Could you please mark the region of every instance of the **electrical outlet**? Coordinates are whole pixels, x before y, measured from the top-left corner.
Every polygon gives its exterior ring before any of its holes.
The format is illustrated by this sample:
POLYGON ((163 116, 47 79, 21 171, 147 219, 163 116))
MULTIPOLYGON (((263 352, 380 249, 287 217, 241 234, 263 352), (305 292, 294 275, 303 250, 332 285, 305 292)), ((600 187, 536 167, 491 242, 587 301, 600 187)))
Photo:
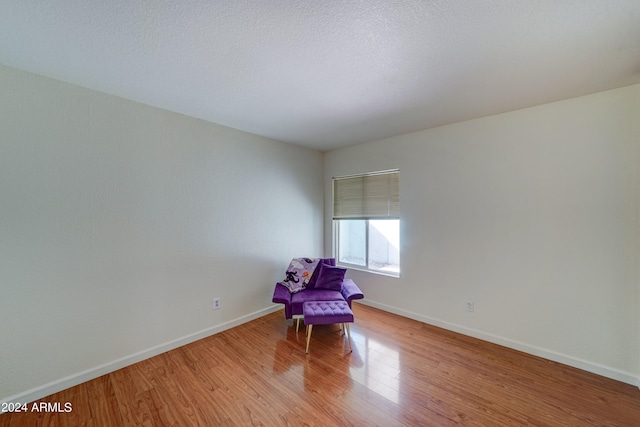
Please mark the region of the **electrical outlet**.
POLYGON ((215 297, 213 300, 213 309, 217 310, 218 309, 221 307, 221 301, 220 297, 215 297))
POLYGON ((470 312, 474 312, 474 303, 470 301, 469 300, 466 304, 466 311, 470 312))

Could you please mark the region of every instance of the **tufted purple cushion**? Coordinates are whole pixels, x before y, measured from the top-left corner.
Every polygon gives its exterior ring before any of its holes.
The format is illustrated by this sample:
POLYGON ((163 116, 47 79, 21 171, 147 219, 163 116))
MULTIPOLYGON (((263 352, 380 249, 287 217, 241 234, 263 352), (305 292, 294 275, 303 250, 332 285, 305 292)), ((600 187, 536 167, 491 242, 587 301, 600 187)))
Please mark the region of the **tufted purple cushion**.
POLYGON ((306 290, 295 294, 291 294, 291 314, 296 315, 303 314, 303 303, 309 301, 335 301, 344 300, 344 297, 341 292, 337 291, 321 289, 314 289, 312 290, 306 290))
POLYGON ((316 268, 316 272, 318 275, 315 285, 315 289, 325 289, 341 291, 342 285, 346 271, 346 268, 336 267, 320 263, 316 268))
POLYGON ((321 259, 313 273, 309 281, 306 286, 306 289, 314 289, 319 275, 319 266, 323 264, 333 266, 337 265, 336 264, 336 259, 334 258, 327 258, 325 259, 321 259))
POLYGON ((353 313, 345 301, 310 301, 304 303, 303 310, 305 324, 329 324, 351 322, 355 321, 353 313))

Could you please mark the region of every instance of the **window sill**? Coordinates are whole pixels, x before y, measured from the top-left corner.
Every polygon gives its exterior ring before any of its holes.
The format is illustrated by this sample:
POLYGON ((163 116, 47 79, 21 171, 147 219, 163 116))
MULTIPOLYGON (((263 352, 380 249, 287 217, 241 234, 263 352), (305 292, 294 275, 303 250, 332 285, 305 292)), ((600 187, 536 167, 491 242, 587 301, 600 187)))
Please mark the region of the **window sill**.
POLYGON ((337 266, 348 269, 353 270, 369 273, 390 277, 395 278, 400 278, 400 273, 384 272, 386 271, 368 269, 364 267, 355 265, 340 263, 338 261, 337 266))

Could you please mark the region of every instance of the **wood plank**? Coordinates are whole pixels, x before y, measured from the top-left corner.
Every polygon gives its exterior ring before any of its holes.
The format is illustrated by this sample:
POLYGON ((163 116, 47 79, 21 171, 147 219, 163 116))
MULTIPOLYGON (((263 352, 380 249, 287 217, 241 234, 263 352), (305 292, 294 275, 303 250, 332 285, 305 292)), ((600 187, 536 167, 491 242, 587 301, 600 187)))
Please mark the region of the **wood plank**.
POLYGON ((203 425, 219 425, 228 419, 223 407, 214 399, 214 392, 221 387, 215 385, 211 380, 210 369, 200 361, 194 361, 186 355, 184 351, 177 350, 167 353, 166 364, 171 366, 172 370, 176 373, 176 381, 185 394, 196 411, 198 420, 202 420, 203 425))
POLYGON ((131 374, 131 370, 121 369, 114 372, 109 376, 113 385, 115 396, 124 425, 131 426, 144 426, 149 427, 153 426, 151 416, 151 412, 135 383, 131 374))
POLYGON ((122 426, 123 422, 114 389, 110 379, 110 375, 105 375, 86 383, 88 403, 91 410, 91 417, 95 422, 96 425, 122 426))
POLYGON ((62 402, 69 402, 72 406, 72 411, 64 416, 68 421, 69 426, 87 427, 94 425, 93 419, 91 416, 91 410, 87 393, 87 383, 84 383, 77 386, 67 389, 55 394, 50 397, 57 397, 58 400, 62 402))

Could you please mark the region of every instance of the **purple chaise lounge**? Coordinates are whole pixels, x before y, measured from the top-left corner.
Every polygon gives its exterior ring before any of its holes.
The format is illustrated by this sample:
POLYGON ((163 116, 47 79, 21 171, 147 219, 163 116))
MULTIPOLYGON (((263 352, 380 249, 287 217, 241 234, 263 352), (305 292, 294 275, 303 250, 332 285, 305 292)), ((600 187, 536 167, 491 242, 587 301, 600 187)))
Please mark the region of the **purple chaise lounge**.
MULTIPOLYGON (((291 319, 296 315, 303 315, 303 303, 309 301, 338 301, 343 300, 347 302, 350 308, 353 300, 365 298, 363 294, 356 284, 350 279, 343 279, 341 289, 339 290, 318 288, 314 286, 311 288, 304 289, 295 293, 291 293, 289 289, 280 283, 276 283, 273 295, 272 302, 277 303, 284 304, 285 314, 285 319, 291 319)), ((321 259, 321 263, 331 266, 335 266, 335 258, 321 259)), ((312 275, 310 284, 314 283, 314 276, 316 276, 317 269, 312 275)))

